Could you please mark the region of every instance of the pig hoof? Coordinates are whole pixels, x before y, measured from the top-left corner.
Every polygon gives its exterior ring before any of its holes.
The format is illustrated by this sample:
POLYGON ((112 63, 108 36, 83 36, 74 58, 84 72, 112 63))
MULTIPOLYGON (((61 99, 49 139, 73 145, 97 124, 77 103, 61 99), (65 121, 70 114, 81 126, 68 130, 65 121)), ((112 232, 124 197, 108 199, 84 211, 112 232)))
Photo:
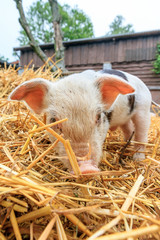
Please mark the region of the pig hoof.
POLYGON ((84 174, 98 172, 100 171, 98 167, 90 164, 88 163, 85 164, 84 162, 84 164, 80 166, 80 170, 82 174, 84 174))
POLYGON ((133 160, 137 161, 141 161, 145 159, 145 154, 143 153, 138 153, 138 152, 133 155, 133 160))

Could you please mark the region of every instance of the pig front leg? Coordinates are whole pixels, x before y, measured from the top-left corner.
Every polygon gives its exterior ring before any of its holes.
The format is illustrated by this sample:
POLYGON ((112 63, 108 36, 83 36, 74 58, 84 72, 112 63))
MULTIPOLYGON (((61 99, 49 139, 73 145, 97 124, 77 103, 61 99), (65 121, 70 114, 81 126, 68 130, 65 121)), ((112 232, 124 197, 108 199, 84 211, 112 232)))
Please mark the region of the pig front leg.
POLYGON ((132 134, 133 134, 134 128, 133 122, 130 120, 128 122, 123 125, 120 126, 123 132, 125 141, 129 140, 132 134))
POLYGON ((141 142, 143 143, 147 143, 148 141, 148 132, 150 124, 150 111, 138 111, 132 118, 132 120, 134 124, 135 130, 135 141, 140 143, 135 144, 135 150, 138 151, 134 154, 133 159, 136 160, 143 160, 145 159, 145 155, 144 150, 145 152, 145 146, 144 144, 140 144, 141 142))

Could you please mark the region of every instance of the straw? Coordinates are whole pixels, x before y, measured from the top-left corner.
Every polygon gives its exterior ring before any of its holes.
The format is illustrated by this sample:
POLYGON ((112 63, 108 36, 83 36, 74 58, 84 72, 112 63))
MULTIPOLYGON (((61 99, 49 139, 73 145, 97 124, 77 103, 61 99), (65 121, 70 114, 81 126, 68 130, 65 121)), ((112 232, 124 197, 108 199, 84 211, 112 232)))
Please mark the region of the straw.
MULTIPOLYGON (((151 120, 151 124, 148 136, 148 143, 141 143, 146 147, 145 151, 146 159, 139 162, 133 161, 133 154, 135 153, 134 144, 138 144, 133 139, 127 143, 124 140, 123 135, 120 128, 113 132, 108 131, 103 147, 103 151, 102 160, 99 166, 100 172, 85 174, 81 174, 75 153, 69 140, 55 131, 57 124, 63 124, 67 119, 60 119, 54 123, 46 123, 47 115, 43 114, 39 116, 33 114, 23 103, 8 101, 7 99, 12 90, 25 81, 39 77, 54 82, 61 74, 61 70, 57 68, 54 74, 44 64, 41 68, 36 70, 30 65, 26 66, 22 74, 18 74, 18 71, 11 67, 0 70, 0 174, 0 206, 1 210, 0 227, 0 239, 59 239, 117 239, 125 239, 129 240, 138 239, 160 239, 160 167, 160 110, 159 105, 152 108, 155 113, 151 120), (64 154, 56 153, 59 141, 64 147, 64 154), (66 168, 62 162, 68 160, 72 170, 66 168), (47 133, 50 133, 56 140, 51 142, 47 133), (121 155, 121 163, 118 161, 121 155)), ((90 152, 84 157, 89 160, 91 153, 91 146, 89 146, 90 152)))
MULTIPOLYGON (((137 192, 138 191, 141 184, 144 178, 142 175, 140 175, 132 188, 129 193, 127 198, 122 206, 121 210, 124 211, 122 210, 127 210, 130 206, 137 192)), ((102 235, 108 230, 114 226, 118 224, 118 222, 122 219, 123 215, 119 214, 121 215, 119 215, 108 224, 103 226, 102 228, 92 235, 93 236, 88 239, 88 240, 92 240, 101 235, 102 235)))
POLYGON ((38 240, 46 240, 48 237, 50 233, 50 232, 52 229, 56 221, 57 217, 58 216, 54 216, 50 221, 46 227, 41 235, 38 240))
POLYGON ((131 238, 136 238, 140 236, 146 236, 151 233, 154 233, 160 231, 160 227, 157 226, 157 225, 154 225, 150 226, 142 228, 136 229, 126 232, 111 234, 110 235, 96 238, 95 240, 118 240, 116 239, 120 240, 127 239, 133 237, 131 238))
POLYGON ((18 240, 22 240, 22 239, 19 228, 17 222, 15 215, 14 210, 12 210, 10 215, 10 219, 15 235, 16 239, 18 240))

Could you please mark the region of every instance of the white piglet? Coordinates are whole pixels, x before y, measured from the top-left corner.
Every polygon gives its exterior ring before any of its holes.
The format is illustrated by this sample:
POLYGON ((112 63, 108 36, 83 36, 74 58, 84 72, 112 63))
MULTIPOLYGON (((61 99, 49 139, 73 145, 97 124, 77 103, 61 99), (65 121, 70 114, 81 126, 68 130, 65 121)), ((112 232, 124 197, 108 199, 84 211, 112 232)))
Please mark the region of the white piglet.
MULTIPOLYGON (((135 131, 134 137, 136 142, 147 142, 147 137, 150 124, 150 115, 151 95, 145 84, 138 78, 127 73, 115 70, 100 71, 96 72, 92 70, 88 70, 81 73, 73 74, 55 82, 51 82, 47 80, 39 78, 27 81, 16 88, 10 95, 9 99, 21 101, 22 100, 37 114, 46 113, 47 117, 47 124, 67 117, 68 121, 62 123, 52 128, 59 133, 63 133, 64 139, 69 139, 72 147, 76 155, 80 169, 82 173, 89 173, 99 171, 98 166, 102 152, 102 148, 108 129, 114 129, 119 126, 121 127, 124 133, 125 140, 129 139, 133 131, 135 131), (84 158, 90 154, 89 158, 84 158)), ((139 144, 135 146, 138 151, 134 154, 133 158, 137 160, 141 160, 145 158, 144 149, 144 145, 139 144)), ((59 152, 62 156, 66 155, 63 144, 59 143, 59 152)), ((65 166, 71 170, 70 161, 64 158, 63 162, 65 166)), ((51 140, 53 140, 54 136, 50 136, 51 140)))

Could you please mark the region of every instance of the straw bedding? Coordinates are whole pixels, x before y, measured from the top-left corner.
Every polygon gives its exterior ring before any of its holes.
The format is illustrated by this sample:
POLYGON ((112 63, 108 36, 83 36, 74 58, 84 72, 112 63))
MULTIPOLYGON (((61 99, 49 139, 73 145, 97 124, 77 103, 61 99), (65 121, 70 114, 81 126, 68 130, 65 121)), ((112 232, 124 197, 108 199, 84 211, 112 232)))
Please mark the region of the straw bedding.
POLYGON ((141 162, 134 162, 132 158, 134 153, 132 139, 128 145, 123 140, 122 133, 118 130, 107 134, 106 141, 103 148, 103 154, 100 166, 101 173, 80 175, 75 156, 68 140, 58 136, 56 142, 51 143, 47 134, 47 130, 55 135, 54 131, 47 127, 45 123, 45 116, 37 117, 27 109, 23 103, 11 102, 7 101, 8 95, 16 86, 25 81, 33 78, 40 77, 54 81, 61 74, 59 70, 53 74, 44 66, 36 71, 27 67, 20 76, 14 68, 4 69, 0 69, 0 229, 0 239, 50 239, 67 239, 71 240, 76 239, 94 239, 98 240, 117 239, 126 239, 130 240, 135 239, 160 239, 160 149, 159 145, 160 137, 160 119, 158 116, 159 108, 153 108, 156 115, 152 117, 152 121, 149 133, 149 142, 146 146, 146 159, 141 162), (61 156, 56 155, 55 150, 55 146, 58 141, 62 141, 66 148, 66 152, 73 167, 76 174, 74 176, 66 170, 60 160, 61 156))

